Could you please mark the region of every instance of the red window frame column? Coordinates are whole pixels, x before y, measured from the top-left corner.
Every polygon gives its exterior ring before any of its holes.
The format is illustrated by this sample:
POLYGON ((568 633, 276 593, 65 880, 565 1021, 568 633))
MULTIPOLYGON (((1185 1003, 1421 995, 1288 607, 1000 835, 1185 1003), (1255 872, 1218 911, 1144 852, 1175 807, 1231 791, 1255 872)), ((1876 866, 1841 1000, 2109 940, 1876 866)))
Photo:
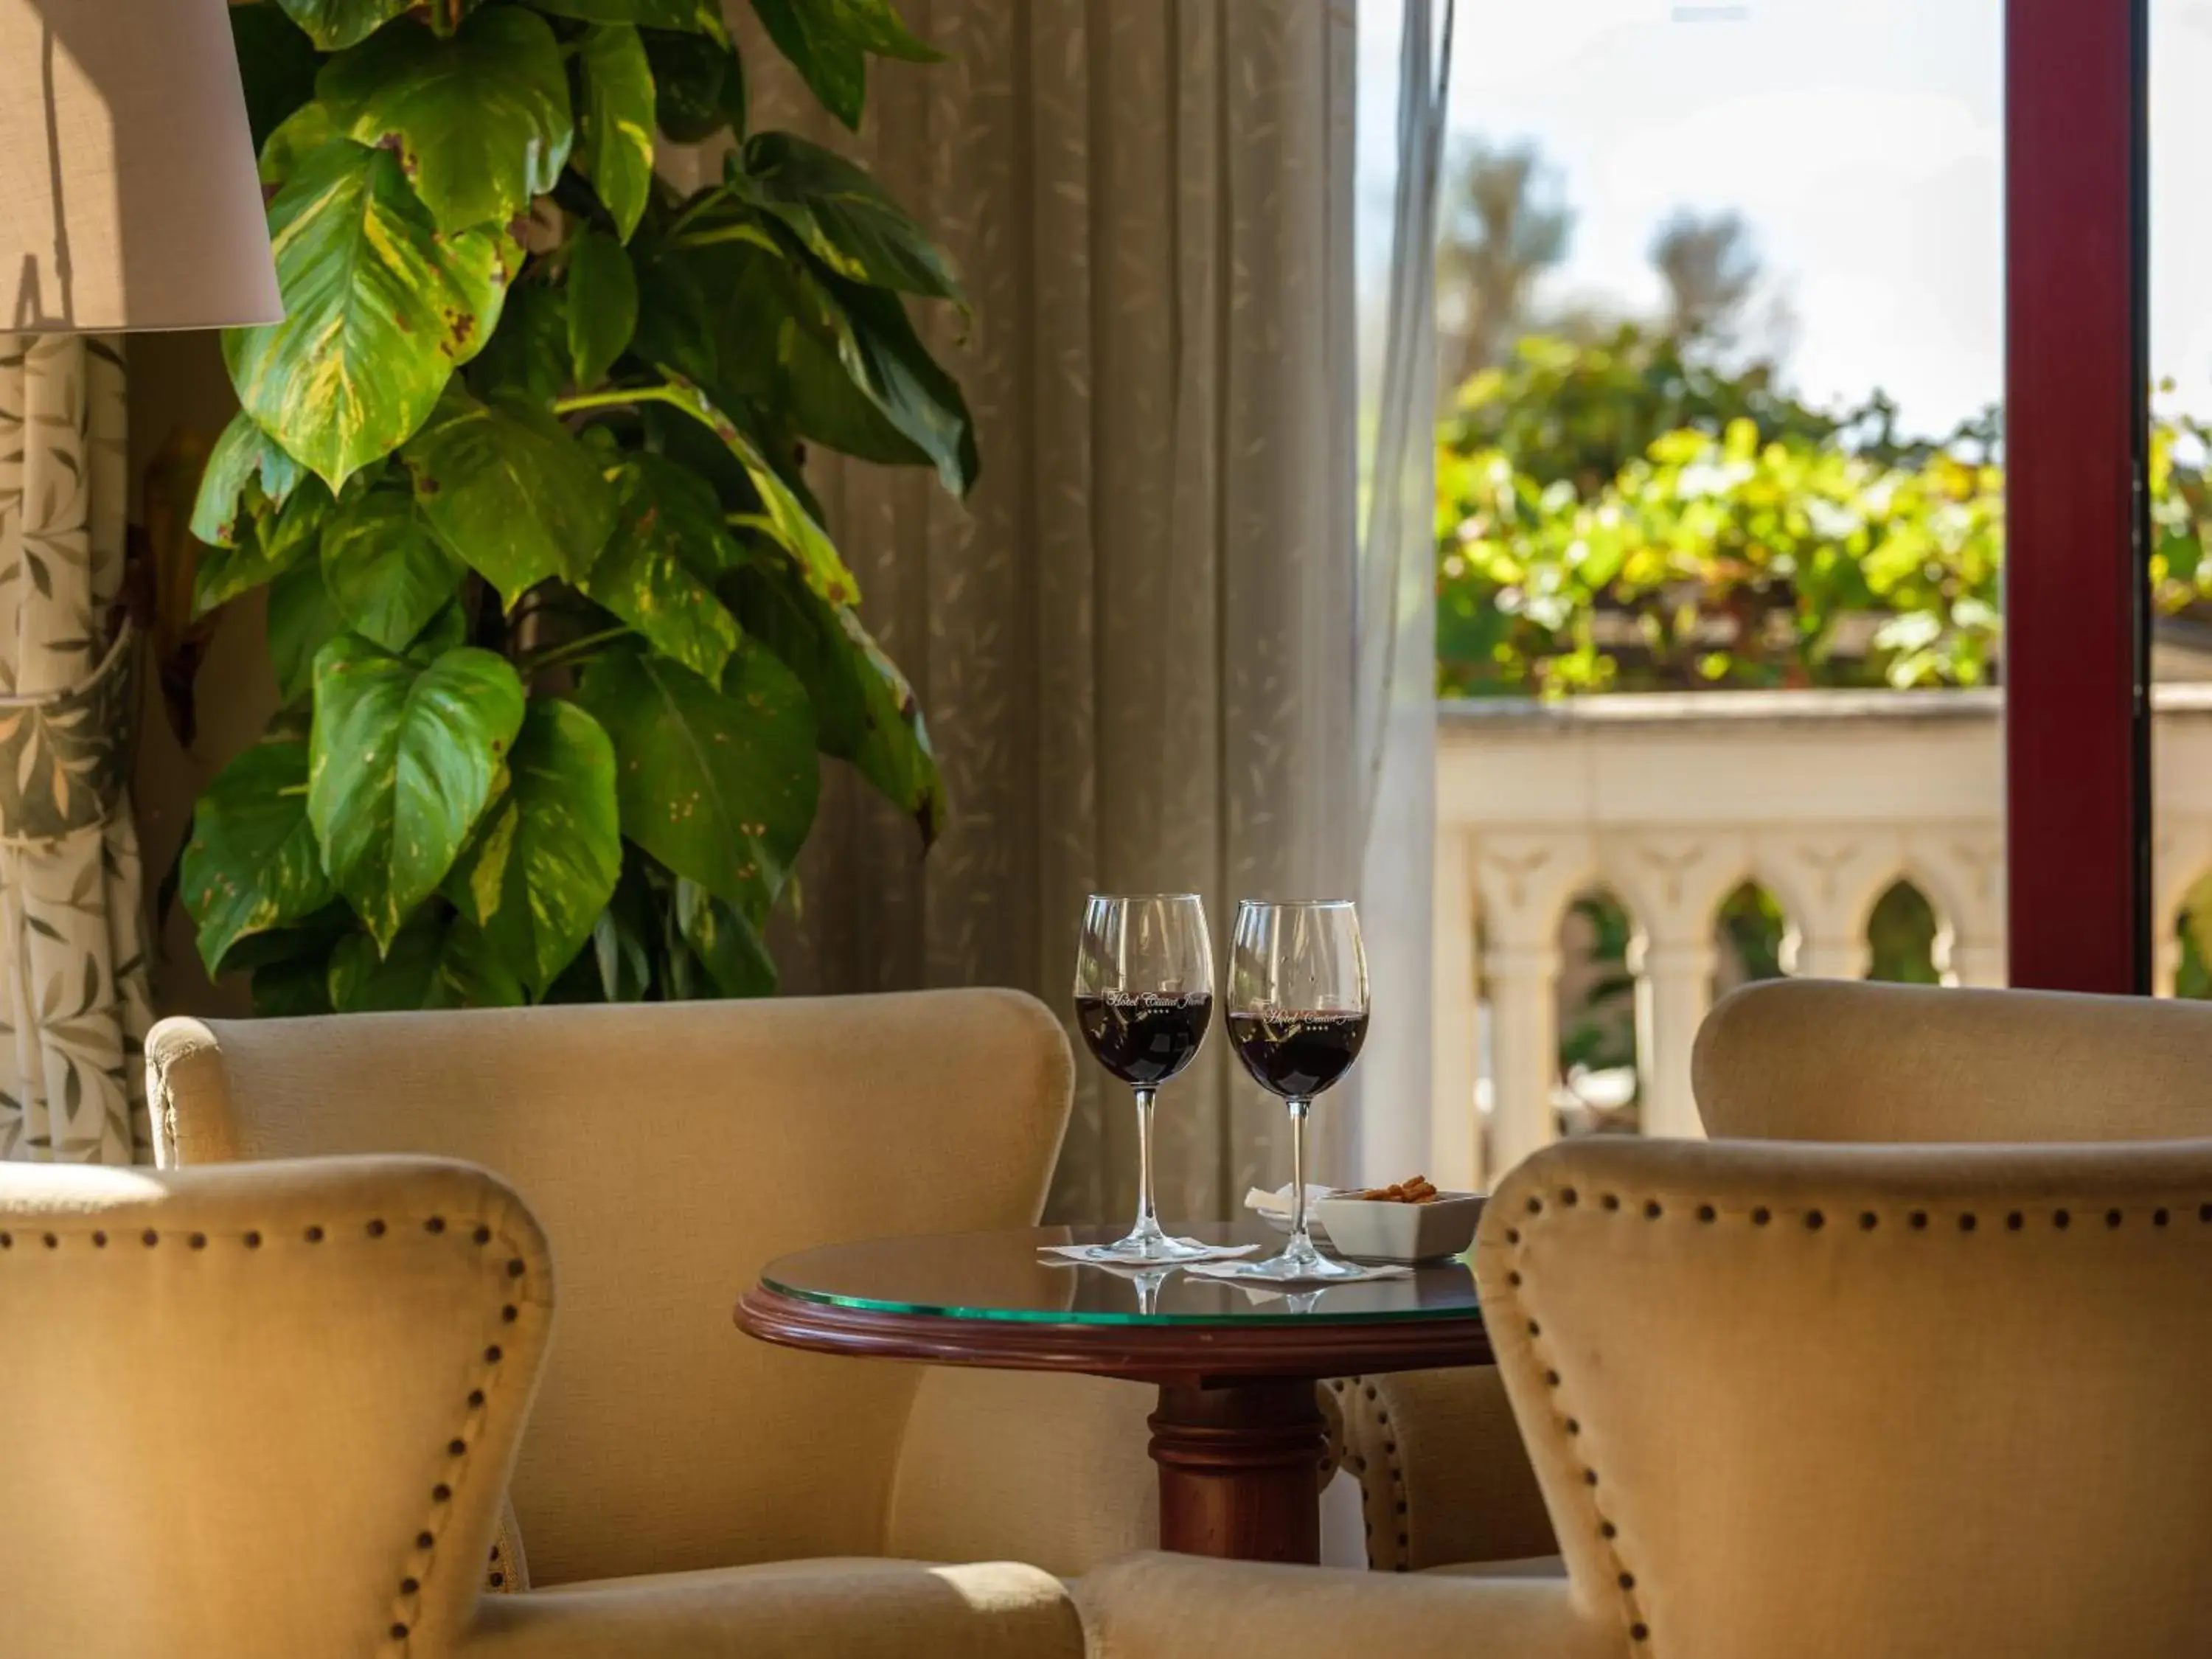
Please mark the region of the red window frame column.
POLYGON ((2010 978, 2014 986, 2142 994, 2150 989, 2150 818, 2146 464, 2148 433, 2146 0, 2008 0, 2006 57, 2006 623, 2004 659, 2010 978))

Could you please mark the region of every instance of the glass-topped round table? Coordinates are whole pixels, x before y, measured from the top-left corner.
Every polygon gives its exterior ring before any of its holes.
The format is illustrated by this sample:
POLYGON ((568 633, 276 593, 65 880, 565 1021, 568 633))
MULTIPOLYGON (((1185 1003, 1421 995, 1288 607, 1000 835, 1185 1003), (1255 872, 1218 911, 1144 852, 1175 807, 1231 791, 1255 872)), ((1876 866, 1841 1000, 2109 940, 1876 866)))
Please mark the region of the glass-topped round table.
MULTIPOLYGON (((1323 1377, 1489 1362, 1491 1352, 1469 1267, 1461 1260, 1417 1266, 1409 1277, 1290 1291, 1204 1278, 1173 1266, 1144 1270, 1060 1263, 1040 1255, 1040 1246, 1109 1243, 1120 1229, 1066 1227, 870 1241, 820 1247, 772 1261, 737 1306, 738 1327, 764 1341, 842 1354, 1010 1369, 1071 1370, 1155 1383, 1160 1389, 1150 1449, 1161 1480, 1161 1547, 1190 1553, 1310 1563, 1319 1557, 1317 1472, 1326 1441, 1312 1384, 1323 1377)), ((1207 1243, 1249 1243, 1272 1252, 1280 1240, 1260 1223, 1182 1228, 1207 1243)))

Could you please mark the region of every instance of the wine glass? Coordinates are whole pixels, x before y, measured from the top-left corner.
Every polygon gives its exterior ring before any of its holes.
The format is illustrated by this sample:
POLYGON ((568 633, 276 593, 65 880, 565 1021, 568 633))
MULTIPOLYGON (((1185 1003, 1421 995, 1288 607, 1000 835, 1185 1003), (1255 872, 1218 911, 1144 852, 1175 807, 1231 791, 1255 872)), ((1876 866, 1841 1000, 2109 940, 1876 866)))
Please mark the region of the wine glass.
POLYGON ((1079 1025, 1089 1049, 1106 1070, 1132 1087, 1139 1117, 1139 1188, 1135 1224, 1121 1240, 1085 1252, 1087 1259, 1102 1261, 1168 1262, 1194 1261, 1218 1253, 1194 1240, 1171 1237, 1161 1228, 1156 1211, 1152 1118, 1158 1087, 1188 1067, 1203 1042, 1212 1010, 1212 961, 1202 902, 1196 894, 1128 896, 1092 895, 1085 904, 1073 988, 1079 1025))
POLYGON ((1365 1041, 1370 1010, 1368 976, 1355 905, 1350 901, 1277 902, 1242 901, 1234 931, 1228 993, 1228 1029, 1243 1066, 1263 1088, 1285 1099, 1291 1131, 1291 1224, 1289 1242, 1280 1254, 1264 1261, 1239 1265, 1236 1277, 1301 1280, 1358 1276, 1361 1269, 1321 1255, 1308 1232, 1304 1128, 1314 1098, 1336 1084, 1353 1065, 1365 1041))

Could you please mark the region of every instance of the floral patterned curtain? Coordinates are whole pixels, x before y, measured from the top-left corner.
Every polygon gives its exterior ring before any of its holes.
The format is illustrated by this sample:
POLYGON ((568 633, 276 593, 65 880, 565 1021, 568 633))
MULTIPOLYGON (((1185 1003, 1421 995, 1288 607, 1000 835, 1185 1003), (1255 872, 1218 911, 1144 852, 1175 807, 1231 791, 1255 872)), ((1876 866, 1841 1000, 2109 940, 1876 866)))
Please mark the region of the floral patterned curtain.
POLYGON ((127 792, 131 726, 136 709, 136 640, 122 611, 127 490, 125 378, 118 345, 97 337, 0 337, 0 1159, 126 1163, 150 1155, 140 1054, 149 1017, 139 857, 127 792))

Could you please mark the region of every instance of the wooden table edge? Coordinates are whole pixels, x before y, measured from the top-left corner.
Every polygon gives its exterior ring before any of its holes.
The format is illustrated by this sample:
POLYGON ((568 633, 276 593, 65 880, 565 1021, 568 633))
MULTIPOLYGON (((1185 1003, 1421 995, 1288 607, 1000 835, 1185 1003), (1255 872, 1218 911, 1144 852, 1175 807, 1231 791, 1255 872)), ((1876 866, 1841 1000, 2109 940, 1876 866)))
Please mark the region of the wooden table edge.
POLYGON ((756 1285, 738 1301, 733 1317, 738 1328, 761 1340, 813 1352, 1000 1369, 1079 1372, 1171 1386, 1203 1387, 1260 1378, 1321 1378, 1494 1363, 1486 1328, 1479 1314, 1366 1322, 1144 1325, 998 1320, 848 1307, 756 1285))

